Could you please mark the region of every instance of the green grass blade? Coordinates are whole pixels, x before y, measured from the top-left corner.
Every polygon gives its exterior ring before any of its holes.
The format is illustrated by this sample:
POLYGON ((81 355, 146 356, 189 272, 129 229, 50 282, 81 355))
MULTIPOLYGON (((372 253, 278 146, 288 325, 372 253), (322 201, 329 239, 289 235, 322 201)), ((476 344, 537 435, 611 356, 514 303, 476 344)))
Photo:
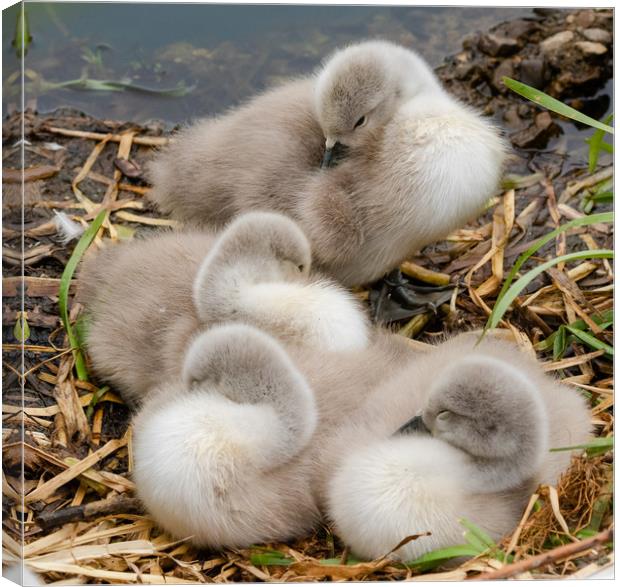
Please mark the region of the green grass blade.
POLYGON ((603 249, 601 250, 591 250, 581 251, 564 255, 550 260, 531 270, 515 282, 496 303, 490 316, 485 329, 496 327, 511 304, 514 300, 531 281, 540 274, 551 267, 560 263, 585 259, 612 258, 614 254, 613 250, 603 249))
POLYGON ((614 129, 610 126, 585 115, 550 96, 541 91, 534 88, 523 83, 507 77, 502 77, 503 82, 509 89, 533 102, 542 106, 556 113, 573 120, 601 130, 610 134, 614 134, 614 129))
POLYGON ((566 327, 563 325, 559 327, 553 345, 553 359, 556 360, 563 356, 566 349, 568 343, 566 333, 566 327))
POLYGON ((611 346, 603 342, 594 336, 582 330, 569 326, 565 327, 579 339, 586 344, 596 350, 603 350, 610 355, 614 356, 614 348, 611 346))
POLYGON ((92 222, 88 228, 82 235, 75 248, 65 268, 61 277, 59 292, 59 302, 60 316, 70 344, 73 350, 77 375, 80 380, 84 381, 88 381, 88 374, 84 358, 80 350, 77 338, 69 319, 68 308, 68 301, 69 289, 73 276, 78 264, 103 222, 107 214, 107 210, 102 210, 92 222))
MULTIPOLYGON (((592 314, 591 319, 603 330, 605 330, 614 323, 613 316, 613 310, 607 310, 597 314, 592 314)), ((561 325, 557 330, 548 337, 534 346, 535 350, 540 351, 546 351, 552 348, 555 343, 556 338, 560 335, 560 330, 565 329, 566 325, 561 325)), ((588 328, 584 320, 579 319, 568 325, 581 330, 588 328)))
POLYGON ((474 532, 468 531, 464 533, 464 537, 466 541, 470 546, 478 551, 478 554, 482 554, 488 550, 488 547, 481 541, 479 539, 474 532))
MULTIPOLYGON (((592 173, 595 171, 600 153, 601 150, 604 149, 603 145, 606 144, 609 148, 610 146, 603 142, 605 131, 598 129, 596 129, 591 138, 587 141, 589 145, 589 172, 592 173)), ((604 124, 609 124, 613 117, 613 115, 611 114, 603 120, 604 124)))
POLYGON ((485 549, 491 548, 495 548, 496 544, 490 536, 482 529, 477 526, 472 522, 464 518, 459 520, 459 523, 472 533, 485 547, 485 549))
POLYGON ((592 516, 588 527, 582 530, 593 532, 591 533, 598 533, 604 518, 610 506, 613 495, 613 483, 610 481, 603 487, 600 495, 595 502, 593 508, 592 516))
POLYGON ((426 554, 412 561, 404 562, 405 566, 415 568, 420 571, 424 571, 429 570, 451 559, 461 557, 473 557, 478 556, 480 552, 469 544, 464 544, 436 550, 426 554))
POLYGON ((254 545, 250 554, 250 560, 254 565, 259 566, 263 565, 268 566, 288 566, 296 561, 292 558, 286 556, 283 552, 260 546, 254 545))
POLYGON ((90 421, 94 413, 95 408, 101 399, 109 390, 109 386, 104 386, 96 391, 93 395, 89 404, 86 411, 86 418, 90 421))
POLYGON ((550 452, 557 452, 577 450, 586 450, 593 449, 602 450, 600 449, 608 450, 613 448, 614 444, 614 439, 613 435, 608 437, 599 437, 594 439, 590 442, 585 444, 554 448, 550 449, 550 452))
MULTIPOLYGON (((538 240, 519 257, 508 274, 500 291, 497 297, 496 305, 499 303, 510 287, 519 270, 530 257, 543 246, 560 234, 572 228, 576 227, 609 222, 613 222, 613 212, 604 212, 572 220, 559 227, 555 230, 542 237, 538 240)), ((491 320, 493 314, 491 314, 484 330, 491 328, 491 320)))
POLYGON ((614 150, 613 145, 605 142, 602 142, 600 145, 600 149, 605 152, 611 154, 615 151, 614 150))
POLYGON ((598 192, 590 197, 589 199, 594 202, 604 203, 613 201, 613 192, 609 191, 604 191, 602 192, 598 192))
POLYGON ((281 556, 279 558, 278 556, 266 553, 261 553, 259 554, 254 554, 250 556, 250 560, 253 565, 258 566, 288 566, 295 562, 294 559, 281 556))

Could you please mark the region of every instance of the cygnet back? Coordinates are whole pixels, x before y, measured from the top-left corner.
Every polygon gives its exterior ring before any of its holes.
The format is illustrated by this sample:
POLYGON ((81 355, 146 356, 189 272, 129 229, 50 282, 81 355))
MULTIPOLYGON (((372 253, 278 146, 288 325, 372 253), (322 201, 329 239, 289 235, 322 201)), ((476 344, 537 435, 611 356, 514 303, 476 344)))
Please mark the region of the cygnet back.
POLYGON ((153 184, 152 197, 162 210, 188 225, 219 227, 236 215, 249 210, 275 210, 296 218, 311 242, 316 266, 346 285, 365 284, 380 277, 424 245, 443 237, 477 215, 497 187, 506 149, 496 127, 445 93, 425 62, 416 53, 392 43, 371 41, 337 51, 312 75, 282 84, 217 118, 200 121, 182 132, 149 163, 149 175, 153 184), (330 150, 341 152, 334 167, 320 169, 321 158, 330 150))

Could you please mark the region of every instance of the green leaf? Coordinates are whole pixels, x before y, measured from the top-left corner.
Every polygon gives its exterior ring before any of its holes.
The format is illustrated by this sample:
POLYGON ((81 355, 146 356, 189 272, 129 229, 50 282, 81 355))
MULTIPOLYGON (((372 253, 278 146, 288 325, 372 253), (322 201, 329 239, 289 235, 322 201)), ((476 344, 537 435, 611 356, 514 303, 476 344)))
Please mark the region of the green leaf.
POLYGON ((594 202, 593 201, 586 198, 584 198, 581 203, 580 205, 581 209, 585 214, 589 214, 591 213, 594 206, 594 202))
POLYGON ((11 43, 14 48, 15 48, 17 57, 21 59, 26 56, 30 45, 32 41, 32 37, 30 33, 28 15, 26 9, 25 2, 20 2, 20 9, 18 13, 14 37, 11 43))
POLYGON ((251 553, 250 558, 251 563, 256 566, 288 566, 296 561, 292 558, 287 556, 283 553, 278 551, 266 549, 251 553))
MULTIPOLYGON (((605 330, 610 326, 614 324, 613 315, 613 310, 607 310, 600 313, 596 313, 591 316, 591 318, 601 329, 605 330)), ((536 344, 534 348, 538 351, 547 351, 554 347, 557 337, 560 336, 560 330, 565 329, 566 325, 561 325, 556 332, 553 333, 544 340, 536 344)), ((584 320, 579 319, 569 325, 582 330, 588 327, 584 320)), ((564 346, 565 348, 569 342, 567 340, 564 346)), ((558 357, 554 353, 554 359, 558 357)))
POLYGON ((609 202, 613 201, 613 192, 609 191, 604 191, 602 192, 598 192, 587 198, 590 200, 596 202, 609 202))
POLYGON ((478 541, 484 545, 486 549, 491 548, 495 548, 496 544, 490 536, 482 529, 477 526, 472 522, 464 518, 459 520, 459 523, 472 533, 478 541))
POLYGON ((504 76, 502 79, 504 83, 509 89, 533 102, 542 106, 556 113, 573 120, 601 130, 610 134, 614 134, 614 129, 610 126, 585 115, 543 92, 516 80, 504 76))
POLYGON ((73 328, 76 340, 77 346, 80 350, 84 349, 88 331, 90 324, 88 315, 84 314, 80 314, 75 321, 73 325, 73 328))
POLYGON ((459 557, 474 557, 480 554, 479 550, 473 547, 469 544, 463 544, 436 550, 426 554, 412 561, 404 562, 405 566, 415 568, 421 571, 429 570, 451 559, 459 557))
POLYGON ((613 495, 613 482, 609 481, 602 489, 599 496, 596 500, 592 509, 592 515, 588 527, 583 529, 585 531, 589 531, 593 533, 597 533, 600 531, 600 527, 607 512, 610 506, 613 495))
POLYGON ((594 336, 577 328, 567 326, 566 328, 572 333, 579 339, 586 344, 591 347, 597 350, 605 350, 605 352, 612 356, 614 355, 614 348, 611 346, 601 341, 594 336))
MULTIPOLYGON (((530 257, 543 246, 558 235, 570 229, 575 227, 608 222, 613 222, 613 212, 605 212, 571 220, 538 240, 519 257, 506 278, 497 298, 495 308, 508 290, 512 282, 519 270, 530 257)), ((491 327, 491 323, 494 316, 495 309, 488 320, 483 332, 483 334, 491 327)), ((499 321, 497 319, 495 326, 499 321)))
POLYGON ((554 340, 553 347, 553 356, 554 360, 557 360, 563 356, 567 346, 566 327, 563 325, 558 328, 557 335, 554 340))
MULTIPOLYGON (((589 145, 589 169, 590 173, 594 172, 597 165, 600 152, 603 148, 603 141, 605 130, 597 129, 593 134, 591 138, 587 141, 589 145)), ((604 119, 604 124, 609 124, 613 117, 613 115, 611 114, 604 119)), ((611 144, 606 146, 611 147, 611 144)))
POLYGON ((596 535, 599 532, 589 529, 590 528, 585 528, 575 533, 575 537, 581 540, 586 540, 584 539, 590 538, 596 535))
POLYGON ((92 417, 94 413, 94 409, 101 399, 109 390, 109 386, 104 386, 96 391, 93 395, 89 404, 86 411, 86 416, 89 421, 92 417))
POLYGON ((557 452, 579 450, 591 451, 592 450, 605 452, 608 450, 613 449, 614 443, 614 439, 613 435, 608 437, 599 437, 594 439, 590 442, 585 444, 554 448, 550 449, 550 452, 557 452))
POLYGON ((79 79, 69 80, 62 82, 52 82, 46 81, 41 83, 42 90, 69 89, 85 91, 123 92, 127 91, 167 97, 181 97, 186 95, 193 91, 196 86, 186 86, 184 82, 179 82, 176 87, 167 89, 160 89, 143 86, 134 83, 129 80, 105 80, 93 79, 84 77, 79 79))
POLYGON ((484 543, 480 541, 476 534, 470 531, 464 532, 464 537, 467 543, 477 550, 480 555, 485 552, 489 549, 484 543))
POLYGON ((490 328, 495 328, 503 316, 514 300, 531 281, 540 274, 551 267, 560 263, 565 262, 587 259, 608 258, 613 258, 614 252, 611 250, 604 249, 600 250, 591 250, 581 251, 564 255, 553 259, 544 263, 528 272, 515 282, 497 301, 490 316, 484 331, 490 328))
POLYGON ((23 344, 29 339, 30 335, 30 330, 29 325, 25 316, 23 312, 18 312, 18 316, 13 331, 14 338, 19 342, 23 344))
POLYGON ((68 301, 69 289, 73 276, 78 264, 103 222, 107 214, 107 210, 102 210, 82 235, 75 248, 62 274, 59 289, 59 302, 60 316, 72 349, 74 354, 76 370, 78 378, 83 381, 88 381, 88 374, 84 358, 79 348, 79 343, 69 319, 68 308, 68 301))

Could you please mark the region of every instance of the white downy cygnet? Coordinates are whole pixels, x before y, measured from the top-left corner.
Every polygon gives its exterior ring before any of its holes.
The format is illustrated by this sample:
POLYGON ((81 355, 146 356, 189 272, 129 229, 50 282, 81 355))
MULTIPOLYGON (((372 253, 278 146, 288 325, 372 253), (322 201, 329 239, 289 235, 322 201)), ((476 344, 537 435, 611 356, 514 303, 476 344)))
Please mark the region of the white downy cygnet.
POLYGON ((163 384, 153 389, 134 422, 134 476, 138 494, 153 517, 174 536, 192 536, 195 543, 211 546, 235 546, 289 538, 292 527, 297 532, 309 531, 319 518, 319 512, 309 490, 311 468, 298 467, 294 477, 287 474, 288 462, 304 449, 315 432, 317 417, 314 395, 304 378, 275 339, 256 329, 242 324, 229 324, 215 327, 197 337, 189 347, 179 381, 163 384))
POLYGON ((203 323, 244 320, 286 338, 300 340, 332 350, 355 350, 367 345, 369 326, 360 306, 349 292, 328 279, 315 276, 310 279, 311 254, 309 242, 295 222, 280 214, 260 212, 242 214, 232 222, 217 240, 199 268, 194 284, 194 304, 203 323))
POLYGON ((516 349, 506 343, 485 342, 475 349, 475 336, 463 335, 446 343, 422 358, 374 392, 360 410, 361 421, 337 431, 332 443, 346 442, 356 447, 334 465, 335 474, 328 481, 327 499, 329 512, 339 534, 360 556, 373 557, 383 550, 385 554, 404 537, 415 534, 432 533, 400 548, 397 556, 410 560, 434 549, 461 543, 463 530, 458 519, 466 518, 481 526, 496 539, 508 532, 517 520, 528 497, 539 482, 554 483, 569 459, 548 453, 548 448, 570 445, 571 440, 587 438, 589 424, 584 401, 576 394, 545 377, 537 364, 515 353, 516 349), (408 400, 412 410, 418 405, 418 414, 389 438, 385 433, 401 422, 412 380, 420 396, 408 400), (398 409, 382 400, 388 391, 399 395, 398 409), (371 422, 391 422, 391 428, 371 422))
POLYGON ((162 210, 188 225, 218 227, 237 214, 252 209, 275 210, 295 218, 311 241, 315 265, 347 285, 367 283, 380 277, 423 246, 441 238, 479 213, 498 185, 506 148, 494 126, 445 92, 427 64, 415 52, 385 41, 367 41, 336 51, 314 75, 290 81, 221 116, 204 120, 177 134, 173 143, 159 153, 148 166, 153 187, 152 197, 162 210), (321 159, 346 149, 336 167, 320 168, 321 159))
POLYGON ((308 241, 294 221, 280 214, 255 212, 239 216, 219 234, 195 231, 186 233, 169 232, 110 247, 87 257, 81 270, 78 298, 89 309, 90 321, 87 336, 87 344, 94 367, 99 376, 117 386, 131 404, 170 373, 177 374, 179 362, 191 337, 209 325, 235 320, 255 325, 297 344, 314 345, 328 350, 350 352, 367 346, 370 334, 369 323, 361 306, 351 293, 329 279, 314 274, 309 278, 311 259, 308 241), (137 371, 126 348, 143 348, 146 343, 155 347, 143 355, 144 373, 137 371))
MULTIPOLYGON (((355 351, 330 350, 319 344, 302 345, 289 337, 277 339, 244 323, 198 326, 194 281, 205 252, 214 246, 195 234, 174 235, 124 245, 103 252, 81 274, 91 292, 85 301, 92 320, 88 343, 95 371, 115 385, 133 405, 141 405, 134 432, 134 456, 137 490, 155 520, 172 534, 206 547, 245 547, 258 541, 283 540, 305 534, 323 516, 332 521, 339 536, 359 557, 382 557, 410 534, 432 533, 401 547, 394 555, 409 560, 433 549, 462 542, 461 517, 467 518, 497 538, 513 529, 530 494, 539 482, 553 483, 569 462, 571 452, 551 452, 547 449, 582 444, 588 436, 589 412, 581 395, 547 377, 536 363, 505 342, 483 340, 477 347, 475 335, 461 335, 421 355, 409 347, 403 337, 376 330, 363 347, 355 351)), ((284 254, 296 266, 298 257, 284 254)))
POLYGON ((485 343, 474 349, 475 338, 459 337, 422 356, 404 347, 397 335, 378 335, 371 347, 345 357, 310 347, 285 347, 265 333, 240 323, 212 327, 190 343, 178 381, 163 384, 150 391, 134 424, 134 452, 136 489, 153 518, 176 537, 191 537, 196 545, 212 547, 244 547, 263 541, 279 541, 304 535, 323 515, 333 522, 336 532, 358 557, 375 558, 389 554, 407 535, 431 533, 401 547, 392 555, 409 561, 431 550, 462 543, 461 517, 470 520, 498 539, 513 528, 537 483, 554 483, 569 461, 570 453, 550 453, 547 449, 584 442, 589 430, 588 410, 578 394, 549 380, 535 363, 516 355, 512 344, 485 343), (377 381, 382 364, 395 371, 383 384, 377 381), (412 425, 409 415, 419 413, 420 425, 412 425))

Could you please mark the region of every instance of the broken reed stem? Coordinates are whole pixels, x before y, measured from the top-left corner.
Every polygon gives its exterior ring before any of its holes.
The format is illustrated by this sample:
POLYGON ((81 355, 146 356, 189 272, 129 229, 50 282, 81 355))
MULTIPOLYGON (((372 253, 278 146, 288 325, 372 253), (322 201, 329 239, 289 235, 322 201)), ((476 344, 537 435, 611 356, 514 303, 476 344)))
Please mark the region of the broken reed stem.
POLYGON ((450 274, 432 271, 428 269, 410 261, 406 261, 401 264, 400 268, 403 274, 428 284, 441 286, 450 284, 450 274))
POLYGON ((585 552, 612 540, 613 532, 611 528, 586 540, 565 545, 556 548, 539 555, 508 565, 494 572, 488 572, 473 578, 475 580, 496 580, 509 578, 545 565, 582 552, 585 552))
POLYGON ((117 514, 139 514, 143 512, 143 508, 139 499, 122 495, 111 499, 106 499, 66 508, 50 512, 41 513, 36 519, 37 524, 45 530, 72 522, 83 521, 88 521, 101 516, 105 516, 117 514))
MULTIPOLYGON (((111 134, 109 135, 100 133, 51 127, 46 127, 46 130, 53 133, 71 137, 82 138, 100 141, 107 137, 109 141, 116 142, 121 142, 123 135, 121 134, 111 134)), ((164 146, 171 142, 170 139, 163 137, 133 137, 133 143, 146 146, 164 146)))

